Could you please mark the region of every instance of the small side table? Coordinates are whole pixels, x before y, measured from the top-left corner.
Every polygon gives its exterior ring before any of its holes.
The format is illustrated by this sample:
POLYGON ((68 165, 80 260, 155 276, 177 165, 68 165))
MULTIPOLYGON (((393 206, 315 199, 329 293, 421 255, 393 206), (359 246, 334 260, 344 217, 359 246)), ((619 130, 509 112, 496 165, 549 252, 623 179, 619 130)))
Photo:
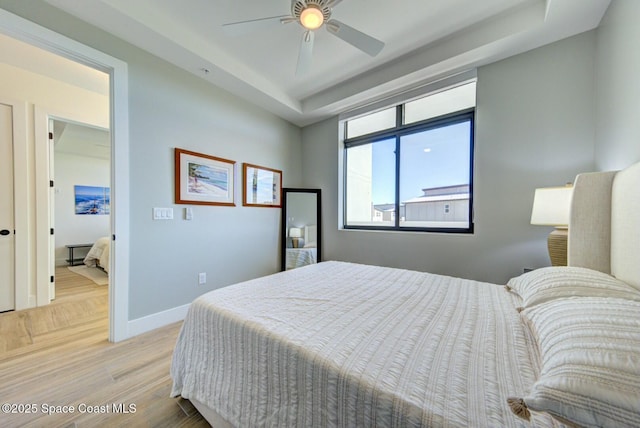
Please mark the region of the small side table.
POLYGON ((79 265, 83 263, 84 256, 80 257, 74 257, 74 250, 81 248, 91 248, 94 244, 72 244, 64 246, 68 249, 68 259, 66 259, 67 263, 71 266, 79 265))

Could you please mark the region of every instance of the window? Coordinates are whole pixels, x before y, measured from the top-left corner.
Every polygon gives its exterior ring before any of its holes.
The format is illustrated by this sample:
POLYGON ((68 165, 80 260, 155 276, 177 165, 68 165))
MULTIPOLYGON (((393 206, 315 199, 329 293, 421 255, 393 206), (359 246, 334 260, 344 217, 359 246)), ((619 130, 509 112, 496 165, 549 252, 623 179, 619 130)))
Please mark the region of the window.
POLYGON ((352 138, 371 133, 395 127, 396 123, 396 115, 395 108, 393 107, 354 119, 349 121, 349 124, 347 132, 347 138, 352 138))
POLYGON ((472 211, 473 191, 472 177, 475 98, 475 82, 473 82, 350 120, 345 121, 344 160, 344 228, 473 233, 472 211), (390 124, 390 111, 393 112, 394 123, 390 124))

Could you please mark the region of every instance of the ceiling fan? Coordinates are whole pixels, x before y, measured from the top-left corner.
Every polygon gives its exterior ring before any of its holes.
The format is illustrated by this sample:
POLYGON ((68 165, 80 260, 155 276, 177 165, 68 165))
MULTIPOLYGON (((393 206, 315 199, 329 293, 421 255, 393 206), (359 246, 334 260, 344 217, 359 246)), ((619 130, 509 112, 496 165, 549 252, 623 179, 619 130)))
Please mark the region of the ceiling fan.
POLYGON ((324 26, 327 31, 371 56, 375 56, 384 48, 384 43, 335 19, 331 19, 332 9, 343 0, 292 0, 291 14, 223 24, 224 32, 230 35, 238 35, 245 34, 250 31, 269 28, 275 25, 296 22, 302 26, 305 30, 302 37, 296 71, 296 75, 302 75, 310 69, 315 35, 315 31, 324 26))

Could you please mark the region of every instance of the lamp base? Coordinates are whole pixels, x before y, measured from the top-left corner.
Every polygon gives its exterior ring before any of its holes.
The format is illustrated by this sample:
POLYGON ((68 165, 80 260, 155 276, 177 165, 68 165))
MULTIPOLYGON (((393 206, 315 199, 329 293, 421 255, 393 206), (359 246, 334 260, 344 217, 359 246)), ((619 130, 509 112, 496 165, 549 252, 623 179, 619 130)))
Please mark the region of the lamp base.
POLYGON ((299 248, 299 238, 293 237, 295 238, 291 238, 292 240, 292 244, 293 248, 299 248))
POLYGON ((567 250, 568 230, 557 228, 548 235, 548 250, 552 266, 567 266, 567 250))

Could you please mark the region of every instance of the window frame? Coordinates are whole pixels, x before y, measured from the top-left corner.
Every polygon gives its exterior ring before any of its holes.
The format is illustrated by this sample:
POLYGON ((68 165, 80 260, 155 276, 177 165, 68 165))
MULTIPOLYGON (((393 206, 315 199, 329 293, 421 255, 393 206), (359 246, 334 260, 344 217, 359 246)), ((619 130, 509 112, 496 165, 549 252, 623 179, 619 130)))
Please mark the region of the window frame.
POLYGON ((408 124, 404 124, 404 103, 396 106, 396 127, 351 138, 345 138, 348 134, 348 119, 344 124, 343 155, 342 228, 348 230, 364 230, 387 231, 466 234, 474 234, 474 179, 475 129, 475 107, 466 109, 408 124), (470 155, 469 160, 469 187, 468 228, 439 227, 400 226, 400 176, 401 138, 404 136, 466 122, 470 123, 469 144, 470 155), (390 226, 366 225, 349 225, 347 221, 347 214, 348 196, 347 192, 348 150, 354 147, 370 144, 395 138, 395 204, 396 212, 394 225, 390 226))

